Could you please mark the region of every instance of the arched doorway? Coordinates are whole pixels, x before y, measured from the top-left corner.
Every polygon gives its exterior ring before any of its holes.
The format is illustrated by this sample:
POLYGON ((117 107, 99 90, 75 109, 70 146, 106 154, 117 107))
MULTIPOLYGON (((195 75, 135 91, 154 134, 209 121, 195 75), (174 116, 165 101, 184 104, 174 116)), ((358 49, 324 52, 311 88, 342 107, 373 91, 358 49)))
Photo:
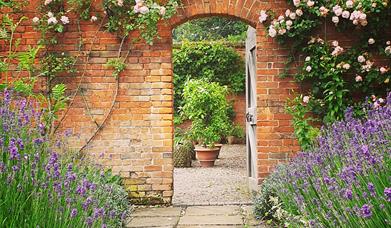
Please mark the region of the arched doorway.
POLYGON ((256 110, 256 29, 248 25, 248 23, 233 17, 213 16, 198 18, 186 22, 173 29, 173 36, 174 44, 173 48, 174 102, 174 138, 173 159, 174 163, 173 204, 177 205, 246 204, 251 203, 251 189, 256 191, 257 167, 256 110), (191 132, 191 121, 184 116, 182 111, 183 101, 183 92, 187 80, 200 78, 226 86, 230 92, 226 99, 230 104, 232 115, 227 126, 238 131, 247 132, 242 139, 237 138, 236 143, 232 145, 227 143, 225 131, 222 136, 223 147, 214 167, 208 168, 201 168, 198 160, 190 161, 189 145, 195 140, 188 137, 191 132))

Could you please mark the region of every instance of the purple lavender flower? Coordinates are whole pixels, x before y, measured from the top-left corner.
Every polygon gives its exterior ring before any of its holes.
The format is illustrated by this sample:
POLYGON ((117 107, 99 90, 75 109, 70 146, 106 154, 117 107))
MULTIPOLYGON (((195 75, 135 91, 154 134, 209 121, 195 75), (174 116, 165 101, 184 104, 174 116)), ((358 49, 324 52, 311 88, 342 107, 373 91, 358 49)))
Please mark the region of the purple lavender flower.
POLYGON ((16 165, 14 165, 13 167, 12 165, 12 169, 15 173, 16 172, 20 170, 20 167, 16 165))
POLYGON ((98 217, 103 217, 104 213, 104 208, 94 208, 94 212, 93 215, 95 219, 100 218, 98 217))
POLYGON ((0 173, 3 173, 5 168, 5 164, 2 162, 0 162, 0 173))
POLYGON ((347 199, 351 200, 353 197, 352 191, 350 189, 346 189, 344 193, 344 197, 347 199))
POLYGON ((11 100, 11 95, 9 90, 7 89, 5 89, 3 95, 4 93, 4 103, 7 105, 9 105, 11 100))
POLYGON ((88 197, 84 203, 82 204, 83 210, 87 210, 88 208, 92 203, 93 202, 92 197, 88 197))
POLYGON ((360 215, 364 218, 370 218, 372 215, 371 207, 369 205, 365 204, 361 207, 360 211, 360 215))
POLYGON ((44 139, 42 138, 37 138, 33 140, 34 144, 39 145, 43 143, 44 141, 44 139))
POLYGON ((76 217, 78 213, 78 210, 75 208, 74 207, 71 211, 70 216, 72 218, 76 217))
POLYGON ((88 227, 91 227, 94 221, 92 217, 88 217, 87 216, 86 223, 88 227))
POLYGON ((373 184, 374 183, 369 182, 367 186, 368 187, 368 191, 372 194, 376 193, 375 192, 375 188, 373 184))
POLYGON ((24 144, 22 140, 23 139, 18 138, 17 141, 18 147, 19 145, 20 150, 23 150, 24 148, 24 144))
POLYGON ((19 151, 16 145, 16 141, 13 137, 10 141, 9 145, 10 159, 13 160, 18 160, 20 159, 20 155, 18 151, 19 151))
POLYGON ((385 197, 386 195, 386 200, 389 202, 391 202, 391 187, 387 187, 389 188, 385 188, 384 193, 385 197))

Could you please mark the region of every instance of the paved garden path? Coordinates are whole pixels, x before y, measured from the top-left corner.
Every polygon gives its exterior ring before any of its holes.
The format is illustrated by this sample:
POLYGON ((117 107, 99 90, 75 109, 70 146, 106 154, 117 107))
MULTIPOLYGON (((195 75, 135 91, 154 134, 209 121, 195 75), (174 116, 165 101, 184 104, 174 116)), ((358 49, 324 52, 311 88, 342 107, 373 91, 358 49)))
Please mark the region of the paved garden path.
POLYGON ((200 168, 198 161, 193 161, 193 168, 175 168, 174 173, 174 188, 173 205, 179 206, 200 205, 236 205, 251 204, 251 195, 248 189, 246 170, 246 152, 245 145, 224 145, 220 154, 220 159, 216 160, 215 167, 209 168, 200 168))
POLYGON ((251 206, 245 206, 233 205, 227 206, 200 206, 178 207, 156 208, 136 208, 127 223, 126 227, 138 227, 136 228, 145 227, 173 227, 177 228, 194 227, 220 227, 218 228, 227 227, 267 227, 254 219, 252 215, 252 210, 251 206))

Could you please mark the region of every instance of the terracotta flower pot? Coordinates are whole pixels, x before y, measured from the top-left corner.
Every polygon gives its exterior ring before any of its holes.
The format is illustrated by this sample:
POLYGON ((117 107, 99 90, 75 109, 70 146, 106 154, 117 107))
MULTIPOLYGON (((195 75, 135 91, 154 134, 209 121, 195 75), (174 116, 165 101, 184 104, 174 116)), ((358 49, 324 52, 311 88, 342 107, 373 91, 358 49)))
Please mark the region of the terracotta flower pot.
POLYGON ((231 145, 235 143, 235 137, 233 136, 228 136, 227 139, 229 145, 231 145))
POLYGON ((215 147, 216 148, 208 148, 197 146, 195 149, 197 157, 198 161, 199 160, 202 167, 213 167, 218 154, 219 148, 215 147))
POLYGON ((223 145, 224 144, 215 144, 215 147, 219 148, 219 151, 218 151, 216 159, 218 159, 221 151, 221 149, 223 145))

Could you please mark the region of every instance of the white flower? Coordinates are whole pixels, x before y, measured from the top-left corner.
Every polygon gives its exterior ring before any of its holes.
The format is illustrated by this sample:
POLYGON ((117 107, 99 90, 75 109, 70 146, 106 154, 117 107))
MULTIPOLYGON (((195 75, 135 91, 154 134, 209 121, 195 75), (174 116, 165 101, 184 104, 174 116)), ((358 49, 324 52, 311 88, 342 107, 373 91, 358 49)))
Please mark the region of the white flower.
POLYGON ((337 16, 333 16, 332 18, 332 22, 336 24, 340 23, 339 22, 339 17, 337 16))
POLYGON ((259 20, 262 24, 264 22, 267 20, 268 16, 265 10, 261 10, 259 20))
POLYGON ((287 26, 292 26, 293 22, 291 20, 287 20, 286 23, 287 26))
POLYGON ((346 19, 348 19, 350 16, 350 12, 346 10, 342 12, 342 17, 346 19))
POLYGON ((373 43, 374 45, 375 41, 373 38, 369 38, 368 40, 368 44, 372 45, 373 43))
POLYGON ((285 16, 288 17, 289 17, 290 13, 291 13, 290 9, 287 9, 285 12, 285 16))
POLYGON ((93 22, 97 21, 99 19, 95 16, 92 16, 90 20, 93 22))
POLYGON ((285 34, 287 30, 285 29, 280 29, 279 28, 278 33, 281 35, 285 34))
POLYGON ((365 13, 361 13, 359 16, 359 19, 362 20, 366 20, 367 16, 365 13))
POLYGON ((65 26, 65 24, 69 24, 69 22, 70 22, 68 17, 66 16, 61 16, 60 21, 61 19, 61 21, 65 26))
POLYGON ((289 18, 293 20, 296 19, 296 13, 290 13, 289 18))
POLYGON ((283 21, 285 19, 284 16, 280 15, 277 20, 279 21, 283 21))
POLYGON ((44 5, 49 5, 52 1, 53 0, 45 0, 44 5))
POLYGON ((50 25, 51 24, 57 24, 58 22, 56 18, 54 17, 50 17, 48 20, 48 24, 50 25))
POLYGON ((270 37, 272 37, 272 38, 276 36, 277 35, 277 31, 273 28, 275 27, 270 27, 268 32, 270 37))
POLYGON ((391 45, 391 41, 387 41, 386 44, 387 45, 391 45))
POLYGON ((341 67, 347 70, 351 69, 350 68, 350 64, 346 63, 341 67))
POLYGON ((315 2, 310 0, 308 1, 307 2, 307 6, 310 7, 314 6, 315 2))
POLYGON ((333 7, 333 11, 335 15, 339 17, 340 16, 341 16, 343 11, 342 7, 341 7, 338 5, 337 5, 333 7))
POLYGON ((361 26, 366 26, 368 23, 368 21, 366 20, 362 20, 361 22, 361 26))
POLYGON ((337 45, 331 54, 332 56, 336 56, 342 53, 344 50, 342 47, 338 46, 337 45))
POLYGON ((346 2, 346 7, 348 8, 352 8, 354 4, 353 1, 349 0, 346 2))
POLYGON ((332 45, 335 47, 339 46, 339 42, 335 40, 335 41, 332 42, 332 45))
POLYGON ((306 69, 307 72, 311 72, 312 68, 311 66, 307 66, 306 69))
POLYGON ((143 6, 140 8, 140 12, 141 14, 145 14, 149 12, 149 8, 147 6, 143 6))
POLYGON ((364 63, 366 60, 364 56, 360 55, 360 57, 359 55, 357 59, 359 63, 364 63))
POLYGON ((382 98, 380 98, 378 99, 379 103, 384 103, 385 100, 382 98))
POLYGON ((311 59, 310 55, 309 57, 308 55, 305 59, 306 62, 310 61, 311 59))
POLYGON ((363 71, 365 71, 369 72, 373 65, 373 62, 372 62, 368 60, 367 60, 365 65, 364 65, 361 67, 363 71))
POLYGON ((124 2, 123 0, 117 0, 117 5, 121 7, 123 6, 124 2))
POLYGON ((32 19, 33 23, 38 23, 40 19, 37 17, 35 17, 32 19))
POLYGON ((363 80, 361 76, 360 75, 356 75, 355 80, 357 82, 361 82, 363 80))
POLYGON ((297 9, 296 11, 296 15, 300 17, 301 16, 303 15, 303 11, 301 9, 297 9))
POLYGON ((166 13, 166 9, 163 5, 162 8, 161 6, 159 12, 161 16, 164 16, 166 13))
POLYGON ((304 104, 305 103, 309 103, 310 99, 310 97, 308 96, 304 96, 303 99, 304 104))
POLYGON ((52 12, 48 12, 48 14, 47 14, 49 18, 54 17, 54 14, 52 12))
POLYGON ((300 4, 300 0, 293 0, 293 3, 295 7, 298 7, 300 4))
POLYGON ((380 67, 379 71, 380 71, 381 74, 384 74, 388 72, 388 69, 384 67, 380 67))

